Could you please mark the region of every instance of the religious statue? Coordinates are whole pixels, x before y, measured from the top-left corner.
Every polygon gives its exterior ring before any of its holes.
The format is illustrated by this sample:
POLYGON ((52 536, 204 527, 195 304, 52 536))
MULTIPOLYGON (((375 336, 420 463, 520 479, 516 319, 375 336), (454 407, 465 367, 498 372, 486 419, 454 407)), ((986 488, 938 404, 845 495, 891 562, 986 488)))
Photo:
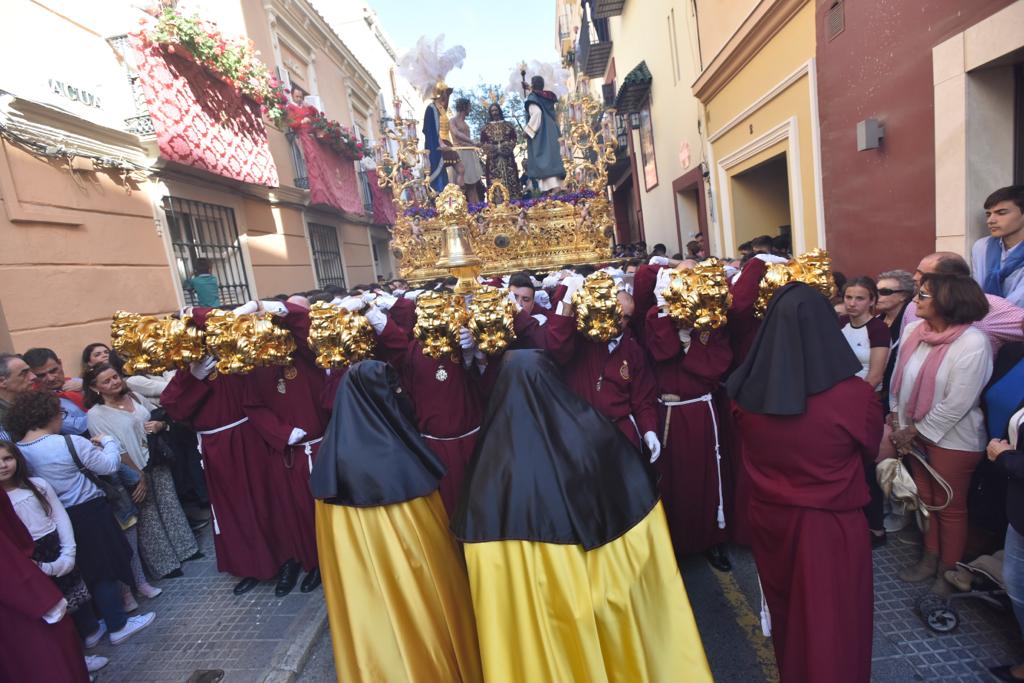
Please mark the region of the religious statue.
POLYGON ((483 176, 483 170, 480 162, 479 151, 475 145, 469 125, 466 119, 470 112, 471 104, 467 98, 461 98, 455 104, 456 116, 450 120, 451 135, 459 157, 459 164, 455 167, 456 181, 461 187, 470 203, 478 203, 482 198, 480 183, 483 176))
POLYGON ((560 141, 561 134, 555 110, 557 95, 544 89, 545 83, 542 76, 533 76, 531 80, 531 91, 526 100, 526 112, 529 120, 524 130, 527 136, 527 174, 529 178, 535 180, 540 191, 546 194, 558 189, 566 176, 561 154, 560 141))
POLYGON ((518 169, 514 154, 514 150, 517 143, 517 132, 514 125, 505 120, 501 106, 495 101, 488 108, 489 121, 482 129, 480 135, 480 145, 486 157, 486 180, 489 188, 495 181, 500 181, 508 190, 511 198, 516 199, 522 195, 518 169))
POLYGON ((437 192, 441 192, 449 181, 446 168, 445 157, 442 147, 446 146, 450 147, 452 143, 448 113, 448 106, 452 89, 442 81, 438 81, 435 85, 431 103, 427 106, 424 116, 422 131, 424 135, 426 149, 429 153, 430 174, 429 181, 430 186, 437 192))

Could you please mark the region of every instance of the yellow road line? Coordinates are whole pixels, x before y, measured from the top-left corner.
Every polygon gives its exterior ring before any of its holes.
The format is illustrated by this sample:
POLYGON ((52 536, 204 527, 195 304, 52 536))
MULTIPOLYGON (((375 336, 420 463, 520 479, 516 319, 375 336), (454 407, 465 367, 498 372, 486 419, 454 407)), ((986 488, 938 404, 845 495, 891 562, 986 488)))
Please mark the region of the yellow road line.
POLYGON ((712 570, 714 575, 736 618, 736 622, 740 627, 754 652, 766 681, 779 682, 779 676, 770 639, 763 636, 761 629, 760 617, 751 608, 746 598, 731 573, 721 572, 712 570))

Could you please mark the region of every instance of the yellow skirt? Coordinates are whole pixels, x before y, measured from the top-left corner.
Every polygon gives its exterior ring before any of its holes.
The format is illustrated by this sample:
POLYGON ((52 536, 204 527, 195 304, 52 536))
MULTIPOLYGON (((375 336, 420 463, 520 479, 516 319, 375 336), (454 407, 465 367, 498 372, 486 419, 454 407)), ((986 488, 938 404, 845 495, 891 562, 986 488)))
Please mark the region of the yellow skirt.
POLYGON ((708 682, 713 681, 672 548, 661 502, 646 517, 619 539, 588 552, 579 546, 520 541, 503 541, 464 545, 486 683, 576 683, 708 682))
POLYGON ((476 683, 483 680, 465 567, 448 529, 448 519, 437 491, 430 495, 399 504, 366 508, 345 507, 316 501, 316 525, 320 566, 326 598, 338 680, 353 683, 476 683))

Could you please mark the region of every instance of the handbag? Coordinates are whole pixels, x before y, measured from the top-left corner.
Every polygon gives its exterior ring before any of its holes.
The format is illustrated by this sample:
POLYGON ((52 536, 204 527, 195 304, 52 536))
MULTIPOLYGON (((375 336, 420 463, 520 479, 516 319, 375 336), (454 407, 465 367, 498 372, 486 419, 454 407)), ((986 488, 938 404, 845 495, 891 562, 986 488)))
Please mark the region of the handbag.
POLYGON ((943 504, 934 506, 926 504, 921 499, 916 484, 902 461, 903 455, 883 458, 876 466, 876 477, 883 494, 894 501, 902 504, 907 512, 914 511, 918 526, 922 532, 927 531, 931 512, 940 511, 949 506, 953 498, 952 488, 929 464, 926 456, 917 445, 912 445, 910 452, 943 490, 947 497, 943 504))
POLYGON ((77 468, 84 476, 101 490, 108 501, 114 509, 114 513, 118 520, 131 518, 135 515, 136 507, 128 492, 120 483, 105 475, 99 475, 85 467, 79 457, 70 435, 63 435, 70 454, 77 468))
POLYGON ((149 453, 149 464, 159 466, 171 466, 176 459, 177 455, 171 439, 171 433, 172 423, 163 408, 156 408, 151 411, 150 420, 161 421, 168 425, 165 429, 157 433, 147 434, 147 445, 149 453))

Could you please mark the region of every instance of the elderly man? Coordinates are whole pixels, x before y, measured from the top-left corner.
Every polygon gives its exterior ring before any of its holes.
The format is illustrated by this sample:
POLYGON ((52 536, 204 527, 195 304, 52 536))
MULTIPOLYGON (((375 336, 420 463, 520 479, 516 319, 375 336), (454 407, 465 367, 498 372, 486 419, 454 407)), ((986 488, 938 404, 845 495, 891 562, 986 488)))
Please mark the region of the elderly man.
MULTIPOLYGON (((1015 305, 1001 297, 990 294, 985 294, 989 304, 989 312, 984 318, 972 325, 989 337, 995 355, 1003 344, 1011 342, 1024 341, 1024 308, 1015 305)), ((969 266, 962 256, 953 252, 937 252, 924 257, 920 262, 914 274, 915 283, 919 283, 924 274, 933 273, 962 275, 970 278, 971 272, 969 266)), ((902 325, 903 330, 912 322, 918 319, 916 312, 916 301, 911 300, 904 313, 902 325)))
POLYGON ((17 395, 31 390, 34 377, 27 363, 18 355, 3 352, 0 356, 0 438, 9 439, 3 427, 3 422, 7 412, 17 395))

